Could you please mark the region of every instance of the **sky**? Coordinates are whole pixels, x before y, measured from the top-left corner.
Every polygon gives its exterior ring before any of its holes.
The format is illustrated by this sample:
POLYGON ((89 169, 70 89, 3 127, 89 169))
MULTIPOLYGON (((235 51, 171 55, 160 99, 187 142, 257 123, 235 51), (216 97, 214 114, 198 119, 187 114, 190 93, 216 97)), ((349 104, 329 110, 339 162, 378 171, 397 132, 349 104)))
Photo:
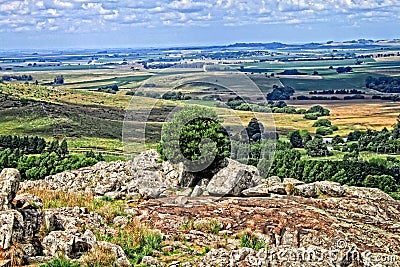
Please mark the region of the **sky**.
POLYGON ((359 39, 399 39, 400 13, 400 0, 201 0, 148 0, 144 1, 134 0, 0 0, 0 49, 14 49, 83 48, 156 47, 227 44, 239 42, 273 42, 296 43, 336 41, 359 39))

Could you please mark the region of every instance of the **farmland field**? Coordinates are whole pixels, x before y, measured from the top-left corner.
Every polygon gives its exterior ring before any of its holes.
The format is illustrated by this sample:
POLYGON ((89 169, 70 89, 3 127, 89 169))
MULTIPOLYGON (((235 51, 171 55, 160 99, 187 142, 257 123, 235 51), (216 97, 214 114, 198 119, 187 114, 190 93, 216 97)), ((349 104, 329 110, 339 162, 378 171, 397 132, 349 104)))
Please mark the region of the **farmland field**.
MULTIPOLYGON (((179 84, 171 81, 169 77, 175 75, 178 80, 183 74, 191 79, 203 70, 196 67, 191 69, 175 68, 163 70, 154 70, 139 68, 134 56, 103 58, 98 61, 109 65, 88 65, 84 59, 71 59, 71 65, 68 65, 68 59, 63 59, 63 66, 26 66, 25 62, 18 68, 8 62, 2 63, 1 75, 32 75, 33 81, 27 84, 15 81, 0 84, 1 95, 21 100, 17 108, 1 110, 0 135, 12 134, 25 135, 36 134, 50 140, 54 138, 67 138, 72 151, 80 153, 91 150, 113 153, 117 156, 123 155, 122 128, 125 112, 129 110, 134 112, 153 109, 151 122, 148 129, 148 147, 154 147, 168 112, 167 106, 191 104, 206 106, 217 110, 224 118, 226 126, 234 126, 240 119, 242 124, 246 124, 255 116, 268 127, 274 125, 284 140, 289 132, 299 129, 315 134, 314 121, 305 119, 302 114, 270 113, 228 110, 222 106, 235 94, 227 88, 212 83, 179 84), (160 100, 164 92, 176 90, 191 98, 188 100, 160 100), (110 87, 117 84, 119 91, 114 94, 98 92, 99 87, 110 87), (64 78, 64 85, 53 85, 53 79, 61 74, 64 78), (130 91, 138 94, 133 97, 125 94, 130 91), (38 87, 32 83, 38 79, 38 87), (125 64, 120 63, 126 58, 125 64)), ((390 76, 399 75, 400 62, 394 58, 389 60, 368 58, 362 59, 363 64, 357 64, 354 58, 336 60, 286 61, 300 55, 297 53, 289 55, 279 52, 271 57, 271 61, 259 62, 257 57, 245 58, 241 64, 232 64, 232 60, 227 60, 226 65, 241 71, 246 79, 250 78, 264 94, 271 92, 274 86, 289 86, 295 89, 294 96, 307 95, 309 90, 346 89, 357 89, 366 92, 366 99, 346 101, 304 101, 290 100, 285 102, 290 106, 307 109, 314 105, 320 104, 331 111, 331 115, 327 118, 340 129, 330 136, 338 134, 344 136, 355 130, 391 128, 400 112, 400 107, 395 103, 389 101, 371 100, 371 95, 380 93, 365 88, 365 79, 369 76, 390 76), (336 67, 352 66, 353 71, 345 74, 337 74, 336 67), (308 75, 279 75, 278 73, 293 69, 308 75)), ((153 53, 141 54, 141 60, 166 57, 167 53, 157 51, 153 53)), ((242 89, 242 97, 255 101, 264 97, 260 93, 253 95, 242 89)), ((301 52, 301 57, 320 55, 316 52, 311 50, 301 52)), ((194 54, 186 59, 195 64, 203 64, 194 54)), ((158 64, 164 64, 178 61, 174 58, 158 64)), ((207 61, 208 65, 221 61, 207 61)), ((144 148, 138 144, 132 144, 139 149, 144 148)))

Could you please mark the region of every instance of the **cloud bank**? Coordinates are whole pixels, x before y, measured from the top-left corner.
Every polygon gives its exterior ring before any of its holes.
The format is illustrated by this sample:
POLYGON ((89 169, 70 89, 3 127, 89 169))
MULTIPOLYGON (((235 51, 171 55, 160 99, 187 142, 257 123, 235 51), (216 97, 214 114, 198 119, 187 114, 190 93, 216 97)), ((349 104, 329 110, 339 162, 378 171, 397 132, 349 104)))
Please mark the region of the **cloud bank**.
POLYGON ((145 1, 121 0, 106 0, 102 1, 80 0, 32 0, 14 1, 0 0, 0 32, 6 33, 23 32, 53 32, 76 33, 88 33, 137 28, 176 27, 195 27, 254 25, 302 25, 306 24, 310 25, 324 23, 356 26, 363 23, 376 23, 399 21, 400 17, 400 1, 396 0, 213 0, 196 1, 192 0, 167 0, 161 1, 149 0, 145 1))

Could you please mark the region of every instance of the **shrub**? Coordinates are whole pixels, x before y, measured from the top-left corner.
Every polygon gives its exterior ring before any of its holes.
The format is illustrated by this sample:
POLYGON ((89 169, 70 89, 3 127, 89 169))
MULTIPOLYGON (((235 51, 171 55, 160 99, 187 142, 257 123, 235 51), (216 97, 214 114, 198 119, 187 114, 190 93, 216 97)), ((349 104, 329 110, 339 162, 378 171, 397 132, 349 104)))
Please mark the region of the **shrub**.
POLYGON ((266 248, 267 246, 264 240, 260 239, 255 236, 250 234, 251 233, 243 233, 240 237, 240 243, 241 247, 246 247, 251 248, 255 250, 259 250, 263 248, 266 248))
POLYGON ((312 126, 315 127, 320 127, 325 126, 323 127, 328 127, 332 126, 331 122, 327 119, 321 119, 317 120, 312 126))
POLYGON ((304 119, 313 120, 317 120, 318 118, 318 113, 306 113, 303 117, 304 119))
POLYGON ((309 113, 317 113, 319 117, 320 116, 328 116, 330 115, 330 111, 327 109, 326 109, 319 105, 317 105, 312 107, 306 112, 309 113))
POLYGON ((324 136, 328 135, 333 134, 333 130, 331 128, 327 127, 320 127, 316 129, 316 134, 319 135, 324 136))

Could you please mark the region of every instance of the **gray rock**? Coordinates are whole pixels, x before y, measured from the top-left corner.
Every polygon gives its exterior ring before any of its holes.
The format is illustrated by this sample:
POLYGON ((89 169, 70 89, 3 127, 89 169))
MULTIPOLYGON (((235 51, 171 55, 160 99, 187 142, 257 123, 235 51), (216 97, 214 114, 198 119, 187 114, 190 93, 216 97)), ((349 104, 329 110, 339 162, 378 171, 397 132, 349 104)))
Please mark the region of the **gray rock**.
POLYGON ((315 183, 318 191, 319 193, 327 195, 333 197, 341 197, 345 195, 345 189, 339 183, 327 181, 320 181, 322 182, 317 182, 315 183))
POLYGON ((269 193, 277 194, 282 195, 286 195, 286 191, 284 186, 282 185, 284 184, 277 184, 275 185, 269 186, 268 189, 269 193))
POLYGON ((73 207, 75 208, 64 208, 48 209, 44 211, 44 219, 45 225, 48 230, 56 230, 61 231, 65 230, 76 231, 81 231, 82 227, 91 230, 97 230, 101 228, 106 228, 103 223, 101 216, 96 213, 91 212, 89 213, 86 208, 73 207))
POLYGON ((143 265, 152 266, 159 266, 160 264, 157 259, 151 256, 144 256, 141 262, 143 265))
POLYGON ((242 194, 249 197, 257 197, 255 196, 262 197, 266 197, 270 196, 268 184, 261 184, 259 185, 242 191, 242 194))
POLYGON ((46 256, 50 256, 54 258, 60 257, 60 255, 68 259, 78 259, 92 249, 93 243, 92 237, 83 235, 79 233, 75 232, 65 231, 52 231, 42 240, 43 252, 46 256))
POLYGON ((217 174, 215 174, 207 186, 207 190, 210 195, 219 195, 217 196, 229 195, 240 196, 244 190, 256 186, 257 184, 254 180, 254 178, 259 176, 259 173, 256 167, 245 165, 231 159, 227 159, 227 166, 219 171, 217 174))
POLYGON ((127 217, 123 216, 118 216, 114 218, 113 223, 115 226, 123 228, 129 223, 129 219, 127 217))
POLYGON ((24 219, 21 213, 17 211, 13 210, 8 210, 6 211, 0 211, 0 248, 4 250, 9 249, 13 243, 19 242, 23 241, 24 235, 24 219))
POLYGON ((203 193, 203 191, 202 187, 197 185, 193 190, 191 194, 191 197, 200 197, 203 193))
POLYGON ((272 176, 267 178, 262 182, 268 185, 269 186, 280 185, 282 184, 281 179, 277 176, 272 176))
POLYGON ((317 194, 317 189, 314 183, 309 183, 311 184, 306 184, 295 186, 298 192, 296 193, 300 196, 305 197, 315 197, 319 194, 317 194))
POLYGON ((179 177, 179 186, 184 187, 192 187, 196 186, 197 183, 199 179, 192 173, 191 172, 183 171, 182 171, 179 177))
POLYGON ((283 180, 283 184, 285 185, 292 184, 294 186, 301 185, 305 183, 301 181, 293 178, 284 178, 283 180))
POLYGON ((21 179, 19 171, 15 169, 7 168, 0 173, 0 186, 1 190, 0 197, 0 210, 7 210, 12 208, 12 202, 15 197, 19 187, 19 183, 21 179))
POLYGON ((338 183, 326 181, 319 181, 321 182, 316 182, 308 184, 304 184, 296 186, 295 187, 298 191, 298 195, 305 197, 317 197, 317 196, 322 194, 328 196, 335 197, 339 197, 344 196, 346 191, 345 190, 343 186, 342 186, 338 183))
POLYGON ((192 193, 193 189, 194 188, 187 188, 180 191, 177 191, 176 194, 177 196, 181 196, 190 197, 192 193))

